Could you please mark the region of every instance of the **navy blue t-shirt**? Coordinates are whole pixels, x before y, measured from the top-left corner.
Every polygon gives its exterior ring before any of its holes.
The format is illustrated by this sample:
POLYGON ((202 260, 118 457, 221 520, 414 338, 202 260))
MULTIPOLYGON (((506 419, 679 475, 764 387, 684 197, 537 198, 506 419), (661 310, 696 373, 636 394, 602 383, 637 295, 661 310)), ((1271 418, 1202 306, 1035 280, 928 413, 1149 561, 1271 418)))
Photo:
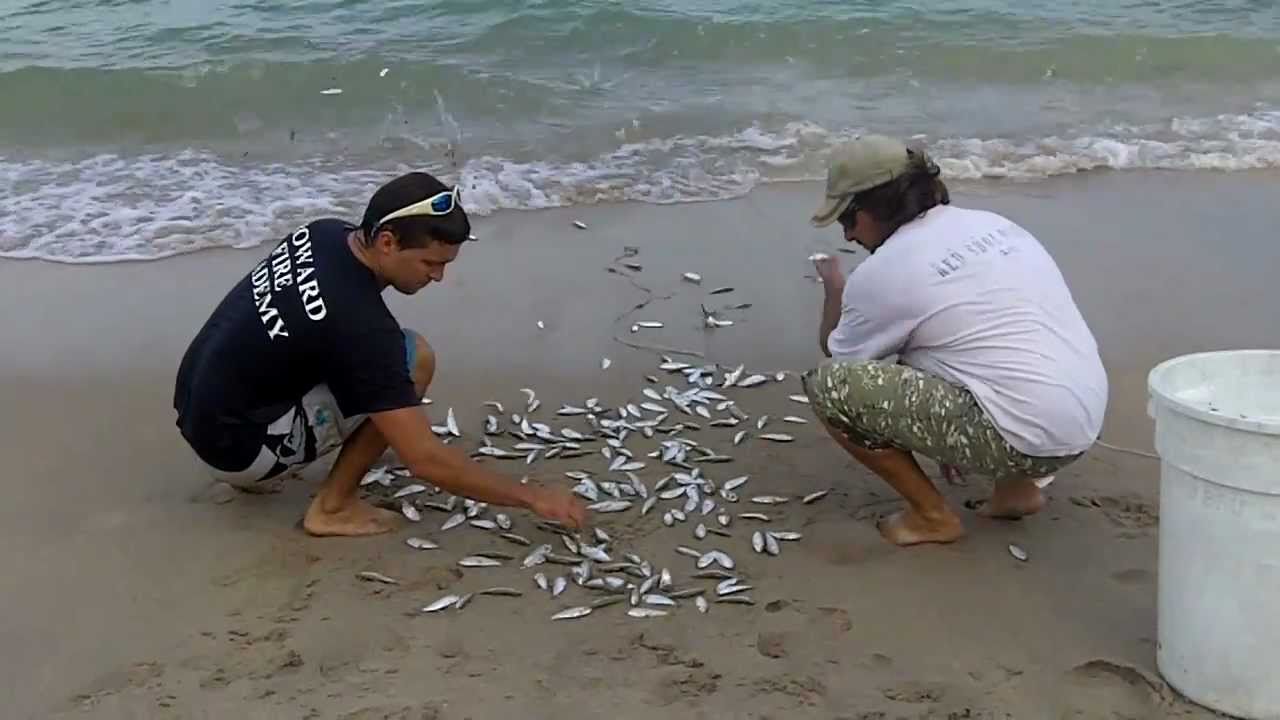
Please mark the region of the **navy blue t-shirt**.
POLYGON ((281 241, 254 269, 231 289, 196 336, 182 359, 177 378, 174 400, 180 431, 204 462, 230 473, 248 468, 262 447, 267 427, 317 385, 326 383, 346 417, 417 405, 419 401, 406 362, 406 340, 396 319, 385 305, 375 274, 352 253, 347 237, 356 227, 338 219, 322 219, 303 226, 281 241))

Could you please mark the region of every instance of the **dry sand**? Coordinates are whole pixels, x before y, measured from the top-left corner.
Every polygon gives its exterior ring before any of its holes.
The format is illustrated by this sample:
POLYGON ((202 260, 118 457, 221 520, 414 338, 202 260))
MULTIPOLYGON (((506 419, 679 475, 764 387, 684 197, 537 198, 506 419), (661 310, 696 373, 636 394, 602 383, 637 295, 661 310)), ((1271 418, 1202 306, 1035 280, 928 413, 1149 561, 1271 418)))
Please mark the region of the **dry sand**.
MULTIPOLYGON (((511 568, 458 570, 461 555, 498 544, 478 529, 437 532, 441 515, 390 536, 353 540, 313 539, 297 524, 321 467, 269 497, 219 493, 196 468, 172 425, 171 382, 184 346, 227 287, 256 261, 260 250, 204 253, 152 263, 91 267, 0 263, 6 346, 0 365, 7 498, 0 506, 0 699, 6 717, 339 718, 1209 718, 1162 684, 1154 667, 1157 463, 1102 448, 1059 475, 1044 514, 1016 524, 984 521, 965 511, 970 536, 952 546, 899 550, 880 541, 872 521, 895 506, 887 489, 820 436, 814 425, 788 427, 799 439, 785 447, 750 441, 712 476, 750 474, 752 491, 796 495, 830 486, 832 494, 813 506, 786 505, 777 524, 806 534, 775 559, 751 554, 743 524, 724 542, 755 586, 755 607, 716 606, 705 616, 686 606, 668 618, 635 621, 615 607, 579 621, 552 623, 547 617, 583 592, 575 587, 555 601, 534 589, 529 572, 511 568), (421 617, 413 610, 444 593, 501 584, 528 590, 524 599, 480 598, 462 612, 421 617), (439 539, 442 550, 418 553, 402 543, 412 533, 439 539), (358 581, 362 569, 402 578, 398 587, 358 581), (1010 542, 1028 549, 1030 561, 1020 564, 1005 549, 1010 542)), ((406 326, 422 330, 440 353, 433 408, 454 407, 475 444, 488 397, 518 406, 523 386, 536 387, 547 409, 596 394, 608 406, 635 399, 658 357, 614 343, 613 335, 703 351, 709 361, 761 370, 804 369, 818 361, 814 332, 819 296, 805 256, 836 245, 835 230, 813 231, 805 222, 816 187, 770 187, 738 201, 656 208, 638 205, 503 214, 477 222, 481 242, 467 248, 443 285, 391 303, 406 326), (699 327, 702 292, 721 284, 738 288, 713 302, 753 302, 732 327, 706 333, 699 327), (626 246, 640 248, 634 280, 604 270, 626 246), (640 317, 667 322, 661 331, 626 332, 640 317), (678 279, 685 269, 704 274, 701 290, 678 279), (651 296, 654 301, 633 317, 615 319, 651 296)), ((1114 389, 1105 438, 1150 450, 1144 373, 1165 356, 1213 348, 1276 345, 1278 292, 1267 273, 1280 263, 1272 240, 1276 176, 1134 173, 960 188, 955 201, 1005 212, 1036 232, 1058 259, 1104 349, 1114 389)), ((691 524, 669 529, 633 514, 596 517, 625 547, 686 574, 691 563, 670 549, 691 539, 691 524)), ((799 390, 795 381, 733 393, 751 416, 805 412, 785 397, 799 390)), ((600 456, 537 465, 546 478, 575 467, 603 470, 600 456)), ((977 482, 944 489, 956 505, 987 491, 977 482)), ((716 427, 695 436, 725 449, 733 430, 716 427)), ((540 537, 528 515, 516 514, 517 528, 540 537)))

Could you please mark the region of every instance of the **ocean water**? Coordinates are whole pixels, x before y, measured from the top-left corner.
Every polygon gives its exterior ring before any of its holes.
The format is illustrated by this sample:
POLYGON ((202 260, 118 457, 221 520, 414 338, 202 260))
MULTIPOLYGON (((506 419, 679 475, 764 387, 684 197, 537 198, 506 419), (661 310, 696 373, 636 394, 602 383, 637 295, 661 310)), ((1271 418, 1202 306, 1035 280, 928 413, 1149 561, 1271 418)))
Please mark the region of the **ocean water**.
POLYGON ((864 131, 888 132, 925 142, 950 178, 999 178, 1013 183, 1096 169, 1164 168, 1196 172, 1280 167, 1280 3, 1269 0, 977 0, 973 1, 835 0, 524 0, 217 2, 211 0, 12 0, 0 6, 0 256, 83 262, 155 258, 210 246, 256 246, 321 213, 357 218, 373 189, 396 173, 424 168, 464 185, 464 203, 472 213, 625 200, 670 203, 735 197, 762 183, 821 178, 826 148, 864 131))

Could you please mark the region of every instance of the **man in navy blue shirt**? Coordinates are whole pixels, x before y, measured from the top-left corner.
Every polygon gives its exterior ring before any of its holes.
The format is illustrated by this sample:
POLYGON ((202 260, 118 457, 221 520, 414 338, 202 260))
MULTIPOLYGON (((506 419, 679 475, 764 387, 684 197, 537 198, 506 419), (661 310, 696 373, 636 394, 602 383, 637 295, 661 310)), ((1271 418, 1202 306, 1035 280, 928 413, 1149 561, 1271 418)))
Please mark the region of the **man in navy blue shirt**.
POLYGON ((421 334, 402 329, 381 298, 388 285, 407 295, 440 280, 470 234, 470 224, 454 189, 427 173, 415 172, 398 177, 374 192, 359 227, 337 219, 322 219, 304 225, 279 242, 222 300, 187 350, 178 372, 174 401, 180 432, 215 477, 246 490, 341 447, 330 473, 306 513, 303 527, 313 535, 369 535, 388 531, 396 525, 397 515, 357 498, 359 482, 390 445, 412 473, 449 492, 495 505, 524 508, 576 528, 585 522, 584 505, 564 488, 526 485, 482 467, 435 437, 420 401, 434 376, 435 355, 421 334))

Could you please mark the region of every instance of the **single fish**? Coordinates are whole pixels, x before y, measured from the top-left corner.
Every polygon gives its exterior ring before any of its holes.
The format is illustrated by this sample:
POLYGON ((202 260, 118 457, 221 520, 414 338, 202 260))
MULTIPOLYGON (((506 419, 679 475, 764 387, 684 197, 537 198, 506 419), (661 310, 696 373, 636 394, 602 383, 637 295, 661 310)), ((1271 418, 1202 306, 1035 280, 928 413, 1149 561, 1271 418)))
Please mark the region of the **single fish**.
POLYGON ((449 433, 455 437, 461 437, 461 435, 457 421, 452 407, 449 407, 447 413, 446 426, 448 429, 449 433))
POLYGON ((735 288, 727 286, 719 287, 710 291, 708 294, 711 295, 715 295, 733 292, 735 288))
POLYGON ((393 499, 397 499, 411 495, 424 492, 428 489, 426 485, 414 483, 406 486, 397 491, 393 496, 393 499))
POLYGON ((762 430, 767 423, 769 419, 769 415, 762 415, 757 421, 756 426, 757 430, 762 430))
POLYGON ((475 555, 462 558, 457 563, 459 566, 469 568, 495 567, 503 565, 501 561, 491 558, 475 555))
POLYGON ((736 432, 732 440, 732 445, 737 446, 741 444, 747 435, 746 429, 736 432))
POLYGON ((633 607, 627 610, 628 616, 636 618, 651 618, 662 617, 668 615, 668 611, 651 608, 633 607))
POLYGON ((804 395, 789 395, 788 399, 795 402, 805 404, 810 404, 810 401, 808 397, 804 395))
POLYGON ((640 513, 642 516, 651 511, 656 504, 658 498, 655 494, 646 499, 641 508, 640 513))
POLYGON ((557 413, 558 415, 565 416, 585 415, 589 412, 586 408, 576 407, 577 406, 564 405, 557 413))
POLYGON ((501 538, 522 546, 531 546, 531 541, 523 536, 513 533, 506 532, 499 534, 501 538))
POLYGON ((552 551, 552 546, 548 544, 544 544, 539 546, 529 553, 522 561, 522 568, 527 569, 545 563, 548 555, 552 551))
POLYGON ((765 541, 763 533, 757 530, 753 532, 751 539, 752 549, 757 553, 763 553, 765 548, 765 541))
POLYGON ((497 523, 491 520, 485 519, 476 519, 468 521, 470 525, 479 529, 492 531, 498 528, 497 523))
POLYGON ((771 531, 769 534, 776 539, 780 541, 795 541, 799 540, 803 537, 801 533, 792 531, 771 531))
POLYGON ((1009 553, 1016 559, 1025 563, 1029 558, 1028 553, 1018 545, 1010 544, 1008 548, 1009 553))
POLYGON ((676 552, 693 558, 700 558, 703 553, 695 549, 684 546, 677 546, 675 549, 676 552))
POLYGON ((701 613, 707 613, 709 609, 709 605, 706 599, 701 595, 699 595, 694 598, 696 609, 701 613))
POLYGON ((733 574, 721 569, 705 569, 694 573, 692 577, 700 579, 707 579, 724 580, 734 578, 733 574))
POLYGON ((457 610, 461 610, 464 609, 474 596, 474 592, 461 595, 453 607, 457 610))
POLYGON ((441 526, 441 531, 446 531, 456 527, 462 524, 466 521, 467 517, 465 513, 455 513, 448 518, 441 526))
POLYGON ((606 370, 610 367, 612 363, 611 359, 607 357, 603 357, 601 361, 601 370, 606 370))
POLYGON ((498 527, 505 531, 509 531, 513 525, 511 518, 506 513, 499 513, 495 515, 494 520, 498 527))
POLYGON ((602 529, 598 527, 593 528, 593 532, 598 542, 605 544, 611 542, 612 538, 602 529))
POLYGON ((795 424, 807 424, 809 421, 803 418, 796 416, 785 416, 783 419, 784 422, 795 424))
POLYGON ((683 279, 689 282, 696 284, 700 284, 702 281, 702 277, 700 274, 692 272, 685 272, 682 276, 683 279))
POLYGON ((740 380, 737 384, 738 386, 744 388, 748 388, 760 385, 766 382, 768 380, 764 375, 754 374, 740 380))
POLYGON ((726 513, 720 513, 716 518, 718 523, 723 527, 728 527, 731 523, 731 516, 726 513))
POLYGON ((413 522, 417 522, 421 521, 421 514, 417 508, 407 501, 401 501, 401 513, 408 519, 413 522))
POLYGON ((757 504, 774 505, 787 503, 790 499, 782 496, 770 495, 762 495, 750 497, 750 502, 757 504))
POLYGON ((381 573, 373 571, 364 571, 357 574, 357 577, 362 580, 386 584, 398 585, 399 581, 391 577, 381 573))
POLYGON ((755 520, 763 522, 770 522, 771 520, 769 516, 763 513, 748 512, 746 513, 740 513, 739 516, 742 519, 751 520, 755 520))
POLYGON ((760 438, 776 442, 792 442, 794 439, 792 435, 780 433, 766 433, 756 436, 760 438))
POLYGON ((632 506, 633 502, 628 500, 613 500, 594 503, 587 506, 587 509, 600 513, 608 513, 621 512, 626 510, 632 506))
POLYGON ((671 598, 661 594, 652 593, 650 594, 642 594, 642 602, 647 605, 666 606, 671 607, 676 605, 676 602, 671 598))
POLYGON ((567 579, 563 576, 559 576, 552 582, 551 589, 552 597, 558 597, 567 587, 567 579))
POLYGON ((695 527, 693 533, 696 539, 702 540, 706 538, 707 534, 707 530, 706 526, 702 523, 698 523, 695 527))
POLYGON ((325 95, 338 95, 343 93, 343 90, 340 88, 329 88, 321 91, 320 90, 320 94, 325 95))
POLYGON ((732 604, 755 605, 753 599, 745 595, 736 594, 716 598, 713 602, 723 604, 732 604))
POLYGON ((736 503, 739 499, 737 494, 732 491, 722 489, 720 492, 720 496, 727 502, 736 503))
POLYGON ((550 618, 553 620, 561 620, 582 618, 591 613, 593 609, 591 606, 578 606, 566 609, 556 613, 550 618))
POLYGON ((544 591, 549 591, 550 585, 545 574, 541 572, 538 572, 533 575, 534 581, 538 588, 544 591))
POLYGON ((687 588, 670 590, 666 593, 667 597, 674 599, 682 599, 699 596, 705 593, 705 588, 695 586, 687 588))
POLYGON ((661 328, 665 326, 662 322, 654 321, 638 321, 635 325, 641 328, 661 328))
POLYGON ((751 589, 753 586, 741 583, 740 579, 735 577, 730 579, 724 580, 717 584, 716 593, 719 596, 725 596, 751 589))
POLYGON ((600 546, 580 545, 580 554, 584 557, 599 562, 610 562, 611 558, 604 549, 600 546))
POLYGON ((440 545, 430 540, 418 537, 408 537, 405 542, 408 546, 415 549, 421 550, 438 549, 440 545))
POLYGON ((825 497, 830 491, 829 489, 824 489, 805 495, 802 499, 802 504, 811 504, 825 497))
POLYGON ((459 601, 460 596, 452 594, 444 596, 429 604, 421 608, 421 612, 426 613, 436 612, 453 606, 459 601))
POLYGON ((478 595, 505 596, 512 597, 519 597, 523 596, 523 592, 511 587, 500 586, 479 590, 474 594, 478 595))
POLYGON ((584 230, 588 227, 585 223, 579 220, 573 220, 573 224, 577 229, 584 230))
POLYGON ((747 482, 749 478, 749 475, 744 475, 725 481, 721 487, 724 490, 732 491, 737 489, 747 482))

